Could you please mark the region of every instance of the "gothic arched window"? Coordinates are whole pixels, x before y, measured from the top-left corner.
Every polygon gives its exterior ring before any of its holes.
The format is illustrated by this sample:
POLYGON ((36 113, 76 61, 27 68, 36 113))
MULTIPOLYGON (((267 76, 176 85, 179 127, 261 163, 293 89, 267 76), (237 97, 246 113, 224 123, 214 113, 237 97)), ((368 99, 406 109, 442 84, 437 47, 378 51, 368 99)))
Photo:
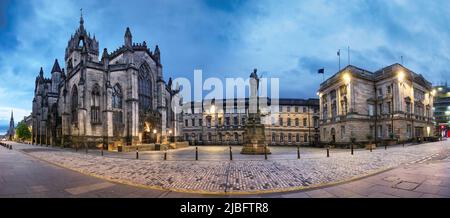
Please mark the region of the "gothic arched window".
POLYGON ((77 123, 78 121, 78 91, 76 85, 74 85, 72 89, 71 106, 71 113, 72 123, 77 123))
POLYGON ((145 111, 151 108, 152 108, 152 99, 151 95, 152 91, 152 85, 150 73, 151 73, 150 67, 145 63, 140 67, 139 71, 138 84, 139 105, 139 110, 141 111, 145 111))
POLYGON ((122 107, 122 99, 123 97, 121 88, 119 84, 117 84, 113 87, 112 100, 112 107, 114 108, 121 109, 122 107))
POLYGON ((113 132, 114 136, 121 136, 123 132, 124 125, 123 120, 122 103, 123 97, 122 90, 119 84, 116 84, 113 88, 112 98, 113 116, 113 132))
POLYGON ((91 95, 91 122, 94 123, 100 123, 100 89, 98 85, 96 84, 92 90, 91 95))

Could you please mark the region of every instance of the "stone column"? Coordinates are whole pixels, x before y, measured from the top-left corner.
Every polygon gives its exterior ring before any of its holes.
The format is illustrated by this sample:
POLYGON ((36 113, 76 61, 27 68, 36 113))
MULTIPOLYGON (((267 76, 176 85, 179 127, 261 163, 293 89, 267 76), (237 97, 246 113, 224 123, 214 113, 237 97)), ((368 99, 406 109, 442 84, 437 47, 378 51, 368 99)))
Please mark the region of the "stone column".
POLYGON ((103 138, 104 148, 108 149, 109 142, 109 138, 113 136, 113 121, 112 100, 112 88, 108 81, 106 84, 106 92, 104 98, 105 108, 103 112, 103 138))

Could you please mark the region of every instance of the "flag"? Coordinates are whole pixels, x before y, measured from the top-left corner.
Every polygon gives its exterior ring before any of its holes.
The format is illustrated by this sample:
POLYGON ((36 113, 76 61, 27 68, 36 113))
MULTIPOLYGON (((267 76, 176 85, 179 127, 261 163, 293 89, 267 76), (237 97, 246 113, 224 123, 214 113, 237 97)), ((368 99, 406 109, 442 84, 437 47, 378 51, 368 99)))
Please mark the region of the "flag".
POLYGON ((337 56, 340 56, 340 48, 337 52, 337 56))
POLYGON ((320 69, 318 71, 319 74, 324 74, 324 68, 320 69))

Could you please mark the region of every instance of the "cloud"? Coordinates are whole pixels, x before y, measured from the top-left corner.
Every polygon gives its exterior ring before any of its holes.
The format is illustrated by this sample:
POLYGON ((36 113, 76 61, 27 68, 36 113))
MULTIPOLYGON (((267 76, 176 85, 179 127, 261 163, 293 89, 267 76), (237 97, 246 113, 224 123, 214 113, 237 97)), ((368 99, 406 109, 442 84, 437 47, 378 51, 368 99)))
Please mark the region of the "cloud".
POLYGON ((137 42, 145 41, 153 48, 157 43, 161 49, 165 77, 186 77, 192 79, 193 69, 202 68, 206 77, 247 77, 254 67, 267 76, 280 77, 282 97, 314 97, 322 78, 316 73, 318 68, 325 67, 327 77, 338 70, 337 50, 341 49, 341 66, 347 65, 347 46, 350 46, 351 64, 373 71, 403 59, 406 66, 422 74, 433 83, 448 79, 447 68, 449 61, 450 15, 446 10, 450 5, 448 1, 367 1, 362 0, 336 1, 316 0, 312 1, 232 0, 186 0, 181 2, 176 0, 128 1, 115 0, 111 1, 69 1, 38 0, 34 1, 10 1, 0 4, 0 77, 0 107, 30 111, 34 88, 34 80, 43 65, 47 78, 55 57, 63 66, 64 51, 68 39, 78 26, 79 9, 83 8, 86 28, 99 40, 100 48, 106 47, 111 51, 122 45, 125 28, 130 25, 133 35, 133 40, 137 42))

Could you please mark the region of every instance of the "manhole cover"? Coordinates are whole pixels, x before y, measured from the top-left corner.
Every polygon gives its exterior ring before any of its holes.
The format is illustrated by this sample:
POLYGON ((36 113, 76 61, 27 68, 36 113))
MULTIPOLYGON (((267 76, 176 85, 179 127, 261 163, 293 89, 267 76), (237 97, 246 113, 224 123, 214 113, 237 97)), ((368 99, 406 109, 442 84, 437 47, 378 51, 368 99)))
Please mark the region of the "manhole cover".
POLYGON ((417 183, 410 182, 404 181, 403 181, 399 183, 394 186, 393 188, 401 189, 406 190, 413 190, 419 186, 421 184, 417 183))

